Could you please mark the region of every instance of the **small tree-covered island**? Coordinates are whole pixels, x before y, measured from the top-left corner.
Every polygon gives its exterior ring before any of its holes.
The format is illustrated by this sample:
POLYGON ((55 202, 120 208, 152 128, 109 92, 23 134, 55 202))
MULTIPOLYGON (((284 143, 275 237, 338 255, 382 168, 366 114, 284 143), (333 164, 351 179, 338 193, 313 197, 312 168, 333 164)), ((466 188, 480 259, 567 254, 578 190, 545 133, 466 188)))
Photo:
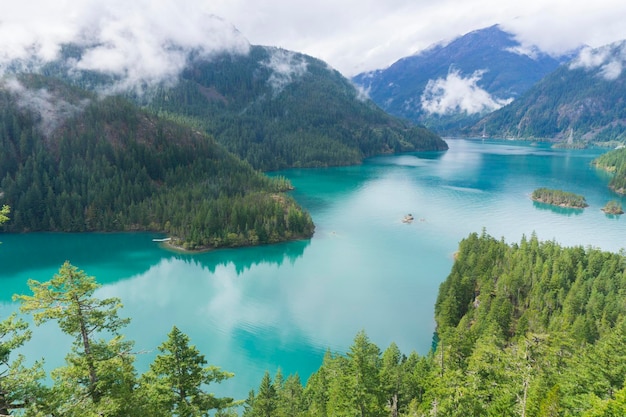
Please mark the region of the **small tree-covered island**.
POLYGON ((588 205, 584 196, 573 193, 560 190, 544 188, 539 188, 534 190, 531 196, 531 200, 538 202, 561 207, 581 209, 589 206, 588 205))
POLYGON ((610 200, 601 210, 607 214, 614 215, 620 215, 624 213, 621 203, 615 200, 610 200))

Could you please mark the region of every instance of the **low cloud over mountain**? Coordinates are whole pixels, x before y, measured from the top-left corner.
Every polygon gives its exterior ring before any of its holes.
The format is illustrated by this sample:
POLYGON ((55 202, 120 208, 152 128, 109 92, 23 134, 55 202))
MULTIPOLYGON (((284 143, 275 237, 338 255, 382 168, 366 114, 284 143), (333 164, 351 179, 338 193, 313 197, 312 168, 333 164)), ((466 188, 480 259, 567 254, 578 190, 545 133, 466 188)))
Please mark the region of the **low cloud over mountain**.
POLYGON ((178 75, 184 66, 190 54, 205 58, 220 52, 229 51, 243 55, 249 51, 249 43, 233 26, 201 9, 195 3, 164 0, 138 0, 130 2, 123 0, 111 0, 104 2, 93 0, 66 1, 53 3, 46 0, 33 0, 26 2, 14 2, 3 8, 3 14, 0 18, 0 37, 2 44, 0 51, 0 73, 10 70, 32 70, 59 57, 63 45, 71 44, 81 48, 82 54, 71 63, 71 70, 96 70, 104 72, 115 78, 120 89, 142 84, 147 85, 169 80, 178 75))
POLYGON ((439 78, 435 80, 429 80, 421 97, 421 106, 424 111, 431 114, 447 115, 460 112, 470 115, 483 113, 493 111, 511 102, 513 98, 505 99, 498 99, 482 88, 478 84, 485 72, 479 69, 469 76, 465 77, 457 70, 451 70, 445 78, 439 78))

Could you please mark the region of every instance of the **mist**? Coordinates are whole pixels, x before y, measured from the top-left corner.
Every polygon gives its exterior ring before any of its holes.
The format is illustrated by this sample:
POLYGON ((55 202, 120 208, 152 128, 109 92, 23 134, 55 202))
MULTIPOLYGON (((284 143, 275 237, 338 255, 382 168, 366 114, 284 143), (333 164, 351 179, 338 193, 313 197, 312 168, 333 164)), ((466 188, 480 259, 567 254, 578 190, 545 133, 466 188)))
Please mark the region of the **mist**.
POLYGON ((44 136, 48 137, 65 121, 83 110, 89 104, 89 100, 85 99, 75 103, 71 103, 56 96, 46 89, 27 89, 16 78, 9 78, 0 83, 0 88, 3 88, 10 92, 16 98, 16 102, 19 108, 27 110, 40 117, 36 126, 44 136))
POLYGON ((594 49, 588 47, 581 50, 578 56, 570 63, 569 69, 575 69, 582 68, 586 70, 598 70, 598 74, 606 80, 611 81, 616 80, 622 73, 623 69, 626 64, 626 41, 617 43, 594 49))
POLYGON ((457 70, 450 71, 445 79, 441 78, 429 81, 421 97, 421 102, 423 110, 431 114, 437 114, 444 115, 459 112, 464 112, 469 115, 490 112, 498 109, 511 102, 514 99, 499 99, 490 95, 487 91, 477 85, 485 71, 476 71, 468 77, 465 77, 457 70))
POLYGON ((268 48, 269 54, 270 55, 268 60, 261 62, 261 64, 271 70, 271 74, 267 80, 268 84, 272 87, 274 95, 278 94, 289 84, 306 73, 308 67, 307 63, 303 57, 297 55, 293 52, 282 49, 274 48, 268 48))
POLYGON ((63 45, 72 44, 82 49, 81 57, 67 62, 69 72, 88 70, 101 71, 117 81, 111 92, 145 87, 164 82, 173 82, 188 62, 190 56, 207 59, 219 53, 247 54, 251 45, 235 27, 209 12, 201 2, 180 2, 169 0, 111 0, 104 2, 93 0, 62 0, 52 3, 45 0, 30 0, 26 2, 14 2, 9 5, 3 5, 3 14, 0 18, 0 75, 15 69, 20 70, 36 71, 44 65, 58 58, 63 45))

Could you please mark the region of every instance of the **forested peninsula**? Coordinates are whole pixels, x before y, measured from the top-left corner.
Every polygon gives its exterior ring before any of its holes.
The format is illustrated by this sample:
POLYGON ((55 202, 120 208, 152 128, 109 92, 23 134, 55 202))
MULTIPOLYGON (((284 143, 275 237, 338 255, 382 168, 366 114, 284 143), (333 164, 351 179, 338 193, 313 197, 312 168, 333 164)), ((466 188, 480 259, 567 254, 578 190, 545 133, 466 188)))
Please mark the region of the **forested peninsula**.
POLYGON ((101 99, 92 94, 53 79, 36 76, 21 77, 19 86, 0 90, 0 157, 1 203, 10 205, 13 213, 5 229, 12 232, 35 231, 127 231, 146 230, 163 232, 173 236, 184 249, 192 249, 263 244, 311 236, 314 230, 312 219, 286 192, 292 187, 285 178, 269 178, 228 152, 211 137, 187 126, 157 117, 118 96, 101 99), (64 114, 47 114, 31 110, 32 96, 41 95, 55 107, 66 110, 64 114))
POLYGON ((614 174, 609 183, 609 187, 616 192, 620 194, 626 194, 626 148, 622 148, 607 152, 594 160, 593 164, 597 167, 612 173, 614 174))
POLYGON ((158 348, 158 355, 145 373, 139 375, 134 366, 133 341, 122 333, 129 321, 117 314, 123 300, 115 298, 99 299, 92 295, 100 285, 86 273, 66 262, 48 282, 29 281, 30 292, 13 297, 20 302, 22 314, 32 314, 36 325, 50 321, 57 322, 63 332, 77 339, 61 368, 57 368, 50 380, 38 362, 28 368, 15 352, 38 328, 29 329, 25 319, 14 315, 0 323, 0 412, 7 414, 12 411, 41 416, 202 416, 213 410, 215 416, 329 417, 336 416, 408 417, 413 416, 560 416, 609 417, 626 415, 626 267, 623 255, 582 247, 563 247, 553 241, 540 242, 534 235, 511 245, 483 233, 470 235, 461 242, 451 272, 440 287, 435 307, 437 328, 431 351, 424 355, 402 353, 394 343, 382 350, 361 330, 346 353, 327 352, 318 370, 303 384, 298 375, 266 374, 245 400, 213 396, 209 385, 234 376, 206 362, 205 358, 175 326, 158 348))

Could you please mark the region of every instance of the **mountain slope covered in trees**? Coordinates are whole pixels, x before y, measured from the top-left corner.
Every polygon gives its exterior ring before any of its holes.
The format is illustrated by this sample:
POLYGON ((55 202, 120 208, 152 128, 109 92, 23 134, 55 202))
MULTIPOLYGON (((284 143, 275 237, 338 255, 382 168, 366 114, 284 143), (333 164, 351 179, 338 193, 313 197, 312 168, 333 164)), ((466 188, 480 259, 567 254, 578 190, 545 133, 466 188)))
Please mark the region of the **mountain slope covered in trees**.
MULTIPOLYGON (((247 54, 220 53, 208 59, 190 56, 183 71, 175 81, 150 87, 141 95, 128 91, 130 97, 157 114, 190 124, 209 133, 228 149, 258 169, 271 170, 293 167, 344 165, 360 163, 363 158, 384 153, 429 150, 444 150, 448 147, 441 138, 424 128, 407 123, 387 114, 370 101, 360 97, 358 92, 350 82, 324 62, 305 55, 273 47, 251 46, 247 54)), ((63 59, 44 67, 44 73, 62 77, 89 89, 102 90, 111 86, 116 80, 103 73, 71 70, 68 63, 80 58, 81 48, 67 47, 63 59)))
POLYGON ((66 85, 56 80, 38 76, 24 76, 19 80, 6 81, 0 92, 0 169, 2 203, 12 207, 12 219, 5 227, 10 231, 38 231, 45 230, 74 231, 154 230, 166 232, 178 238, 188 248, 251 245, 309 236, 314 232, 311 217, 284 193, 290 187, 286 179, 269 179, 227 151, 210 137, 183 125, 157 117, 118 97, 99 99, 90 93, 66 85))
POLYGON ((626 139, 626 107, 623 100, 626 95, 626 73, 622 72, 626 42, 619 42, 599 48, 583 50, 578 57, 549 74, 514 102, 490 114, 477 123, 470 132, 475 135, 485 131, 488 136, 527 139, 554 139, 568 144, 617 141, 622 142, 626 139))
POLYGON ((626 148, 620 148, 608 152, 595 159, 592 163, 598 168, 603 169, 613 174, 608 186, 619 194, 626 194, 626 148))

